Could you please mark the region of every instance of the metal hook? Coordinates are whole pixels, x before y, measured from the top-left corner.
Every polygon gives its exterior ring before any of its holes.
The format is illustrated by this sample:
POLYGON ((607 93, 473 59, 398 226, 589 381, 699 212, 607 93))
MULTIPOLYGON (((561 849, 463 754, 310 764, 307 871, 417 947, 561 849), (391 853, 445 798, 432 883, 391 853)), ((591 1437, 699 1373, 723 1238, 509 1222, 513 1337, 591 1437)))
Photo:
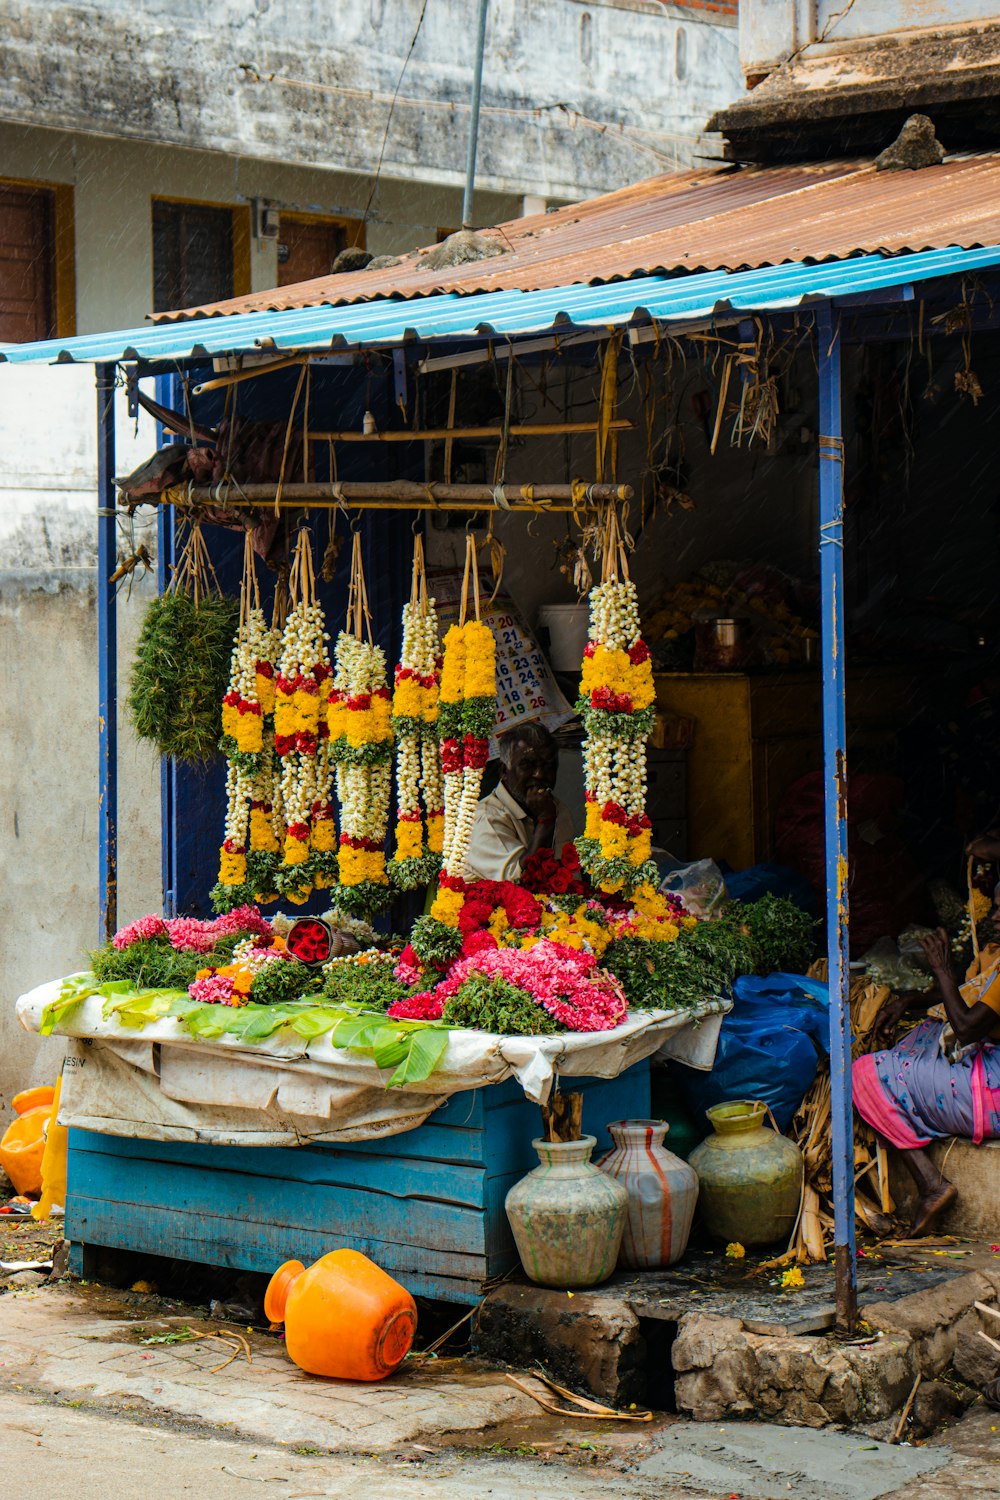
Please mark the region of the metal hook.
POLYGON ((414 537, 417 537, 420 533, 423 527, 423 523, 422 516, 418 514, 411 523, 411 531, 414 537))

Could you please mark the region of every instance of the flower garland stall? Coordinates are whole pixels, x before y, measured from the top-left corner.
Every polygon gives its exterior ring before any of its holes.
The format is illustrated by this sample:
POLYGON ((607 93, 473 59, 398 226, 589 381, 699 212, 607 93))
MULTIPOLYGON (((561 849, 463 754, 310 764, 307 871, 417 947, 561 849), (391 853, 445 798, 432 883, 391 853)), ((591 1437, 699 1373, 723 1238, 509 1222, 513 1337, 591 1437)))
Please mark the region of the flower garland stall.
POLYGON ((396 744, 397 817, 394 852, 390 867, 392 881, 401 891, 428 885, 440 871, 444 834, 444 798, 438 730, 441 648, 434 598, 428 598, 422 539, 418 535, 415 542, 410 602, 404 606, 401 657, 395 671, 392 704, 392 727, 396 744))
POLYGON ((391 792, 393 739, 391 691, 388 686, 385 653, 373 643, 359 532, 354 532, 347 625, 336 640, 334 682, 328 704, 330 753, 336 772, 336 789, 340 812, 339 879, 335 903, 345 911, 367 914, 386 907, 393 897, 386 868, 385 848, 391 792))
POLYGON ((213 908, 224 912, 247 901, 270 901, 276 899, 276 876, 285 829, 279 812, 276 826, 276 768, 274 718, 276 661, 281 635, 267 620, 261 607, 250 533, 245 537, 239 628, 231 659, 229 687, 222 701, 222 736, 218 746, 227 759, 226 797, 227 807, 218 881, 212 893, 213 908))
POLYGON ((624 540, 614 510, 608 516, 601 583, 591 591, 589 639, 584 653, 578 706, 587 735, 584 751, 586 821, 584 834, 578 841, 581 864, 596 885, 606 892, 653 897, 658 874, 651 858, 651 824, 645 808, 646 786, 646 745, 653 723, 654 686, 650 652, 641 636, 636 588, 629 578, 624 540))
POLYGON ((324 617, 317 599, 310 536, 304 525, 297 533, 289 579, 290 606, 282 634, 274 710, 275 751, 280 761, 280 792, 282 813, 286 824, 281 863, 275 878, 280 894, 297 905, 305 901, 313 890, 329 887, 336 878, 335 834, 331 796, 332 773, 328 745, 329 733, 326 710, 331 674, 324 617))

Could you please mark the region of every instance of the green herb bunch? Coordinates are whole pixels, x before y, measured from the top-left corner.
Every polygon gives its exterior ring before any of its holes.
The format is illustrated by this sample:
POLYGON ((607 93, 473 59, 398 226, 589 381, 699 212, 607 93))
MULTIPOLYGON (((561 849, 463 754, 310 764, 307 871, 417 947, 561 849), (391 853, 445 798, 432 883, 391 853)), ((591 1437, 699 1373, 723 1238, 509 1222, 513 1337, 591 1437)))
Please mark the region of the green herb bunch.
POLYGON ((280 1005, 316 993, 320 988, 323 977, 309 966, 294 959, 280 957, 266 963, 254 975, 250 988, 250 1001, 265 1005, 280 1005))
POLYGON ((462 935, 459 930, 426 914, 417 919, 411 932, 410 943, 419 960, 425 967, 444 968, 460 955, 462 944, 462 935))
POLYGON ((90 952, 91 968, 98 983, 131 981, 137 989, 171 989, 186 990, 200 968, 229 962, 229 955, 207 954, 176 950, 168 942, 154 938, 143 938, 118 951, 110 942, 90 952))
POLYGON ((816 921, 787 898, 767 894, 752 903, 734 903, 724 916, 735 913, 733 918, 746 932, 754 952, 754 972, 762 976, 776 972, 805 973, 816 953, 816 921))
POLYGON ((392 954, 381 954, 377 957, 371 957, 363 964, 347 959, 340 959, 325 965, 322 987, 323 994, 335 1003, 357 1005, 373 1010, 386 1011, 391 1004, 411 993, 410 988, 392 977, 396 961, 392 954))
POLYGON ((813 920, 786 898, 767 896, 757 903, 732 903, 719 919, 700 922, 690 930, 682 929, 674 943, 665 943, 636 938, 621 938, 609 946, 602 964, 620 980, 631 1008, 685 1008, 728 994, 738 976, 750 974, 765 975, 776 971, 803 972, 815 950, 813 920))
POLYGON ((563 1032, 568 1028, 554 1018, 525 991, 499 976, 472 974, 445 1005, 442 1017, 443 1022, 451 1026, 481 1029, 491 1033, 511 1035, 539 1035, 563 1032))

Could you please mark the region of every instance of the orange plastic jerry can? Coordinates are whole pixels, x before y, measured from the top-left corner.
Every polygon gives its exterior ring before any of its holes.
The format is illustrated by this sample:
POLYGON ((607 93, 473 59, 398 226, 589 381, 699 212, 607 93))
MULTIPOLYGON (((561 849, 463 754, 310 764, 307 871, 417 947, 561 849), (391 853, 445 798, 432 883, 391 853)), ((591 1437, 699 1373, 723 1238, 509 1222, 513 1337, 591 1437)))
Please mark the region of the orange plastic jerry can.
POLYGON ((392 1374, 408 1353, 416 1330, 417 1314, 413 1296, 361 1252, 342 1248, 324 1256, 308 1269, 296 1259, 286 1262, 273 1274, 265 1296, 265 1313, 273 1323, 284 1323, 286 1348, 291 1359, 306 1373, 354 1381, 375 1381, 392 1374))
POLYGON ((14 1097, 12 1103, 16 1116, 0 1140, 0 1165, 9 1178, 17 1193, 29 1197, 39 1197, 42 1189, 42 1161, 45 1145, 45 1128, 52 1110, 55 1091, 52 1087, 38 1087, 23 1091, 14 1097))

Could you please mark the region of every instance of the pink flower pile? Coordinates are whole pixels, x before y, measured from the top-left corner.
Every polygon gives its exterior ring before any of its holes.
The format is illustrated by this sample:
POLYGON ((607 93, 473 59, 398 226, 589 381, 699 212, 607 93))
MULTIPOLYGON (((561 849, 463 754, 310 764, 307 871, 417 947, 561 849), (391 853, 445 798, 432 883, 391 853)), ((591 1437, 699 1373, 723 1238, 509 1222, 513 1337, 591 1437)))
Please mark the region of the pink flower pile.
POLYGON ((527 993, 532 1000, 569 1029, 578 1032, 593 1032, 613 1029, 625 1019, 628 1007, 621 986, 612 975, 598 968, 595 956, 545 939, 528 949, 486 949, 463 958, 453 965, 446 979, 432 989, 393 1003, 387 1014, 394 1018, 430 1020, 440 1019, 445 1005, 471 975, 478 974, 501 978, 527 993))
POLYGON ((147 915, 123 927, 114 935, 113 945, 116 950, 122 950, 141 940, 168 937, 167 925, 161 917, 153 915, 147 915))
POLYGON ((189 985, 189 994, 195 999, 203 1003, 232 1005, 240 1003, 235 996, 234 985, 231 977, 214 973, 204 978, 196 980, 189 985))
POLYGON ((271 925, 255 906, 247 904, 209 921, 188 917, 181 917, 165 920, 157 915, 147 915, 125 926, 114 935, 113 943, 114 949, 122 950, 143 939, 168 939, 172 947, 180 951, 207 953, 212 951, 220 937, 234 933, 243 933, 254 937, 270 939, 274 933, 271 925))

